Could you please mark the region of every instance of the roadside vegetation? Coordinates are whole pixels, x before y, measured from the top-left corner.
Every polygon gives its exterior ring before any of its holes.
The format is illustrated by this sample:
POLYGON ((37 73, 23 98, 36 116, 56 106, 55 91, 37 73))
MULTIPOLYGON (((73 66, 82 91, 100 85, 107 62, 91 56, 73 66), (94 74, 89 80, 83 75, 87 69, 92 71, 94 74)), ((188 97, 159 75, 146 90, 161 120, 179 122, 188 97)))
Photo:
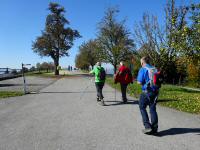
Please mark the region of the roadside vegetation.
POLYGON ((199 39, 200 33, 200 26, 199 22, 200 18, 200 3, 178 4, 176 0, 166 0, 166 4, 162 10, 165 15, 162 19, 163 23, 162 24, 158 21, 159 19, 156 15, 144 12, 141 20, 133 24, 133 30, 129 29, 126 24, 126 19, 121 19, 119 8, 111 7, 106 10, 104 15, 97 25, 96 37, 94 39, 90 39, 82 44, 79 49, 79 53, 77 54, 75 63, 78 68, 87 70, 95 64, 93 63, 99 61, 109 63, 113 66, 115 72, 120 61, 124 61, 132 71, 135 76, 138 72, 139 68, 141 67, 140 62, 141 57, 146 56, 150 58, 152 64, 161 70, 163 74, 165 83, 170 84, 176 84, 199 88, 200 86, 200 43, 199 39))
MULTIPOLYGON (((173 85, 164 84, 161 88, 158 100, 158 104, 164 106, 176 109, 180 111, 182 111, 192 113, 200 114, 200 91, 196 91, 191 89, 185 89, 185 88, 173 85)), ((129 85, 127 91, 130 95, 137 98, 138 99, 141 92, 141 86, 134 82, 134 83, 129 85)), ((106 81, 108 84, 117 89, 120 90, 120 85, 118 84, 114 84, 113 79, 114 78, 108 77, 106 81)))
POLYGON ((11 97, 20 96, 24 95, 23 92, 13 91, 0 91, 0 100, 2 98, 6 98, 11 97))
POLYGON ((56 77, 53 73, 54 72, 39 71, 41 72, 35 71, 31 72, 29 72, 25 73, 25 76, 31 76, 44 77, 53 77, 51 78, 56 77))
MULTIPOLYGON (((73 74, 67 74, 65 70, 59 70, 60 74, 59 72, 59 75, 55 75, 53 71, 48 71, 48 72, 44 70, 40 71, 42 70, 38 71, 34 71, 25 73, 25 76, 33 76, 37 77, 52 78, 59 78, 66 77, 77 76, 73 74)), ((85 73, 88 73, 88 71, 85 71, 85 73)), ((83 72, 84 74, 84 71, 83 72)))

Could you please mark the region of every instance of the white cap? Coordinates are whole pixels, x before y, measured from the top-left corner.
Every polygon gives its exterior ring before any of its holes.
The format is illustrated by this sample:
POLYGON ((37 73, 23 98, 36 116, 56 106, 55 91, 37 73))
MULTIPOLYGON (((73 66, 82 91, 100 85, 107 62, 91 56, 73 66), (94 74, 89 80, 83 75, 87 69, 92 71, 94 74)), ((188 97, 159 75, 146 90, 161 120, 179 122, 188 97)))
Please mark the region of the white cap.
POLYGON ((101 62, 97 62, 96 64, 97 66, 101 66, 101 62))
POLYGON ((124 65, 123 61, 121 61, 120 64, 122 67, 124 65))

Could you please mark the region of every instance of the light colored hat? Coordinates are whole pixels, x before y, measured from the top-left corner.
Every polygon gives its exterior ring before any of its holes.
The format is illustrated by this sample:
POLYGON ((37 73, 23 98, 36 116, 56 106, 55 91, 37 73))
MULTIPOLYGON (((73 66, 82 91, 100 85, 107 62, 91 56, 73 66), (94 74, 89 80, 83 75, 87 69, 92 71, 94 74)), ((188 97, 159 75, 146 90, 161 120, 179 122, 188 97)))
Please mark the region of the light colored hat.
POLYGON ((101 66, 101 62, 97 62, 96 64, 97 66, 101 66))

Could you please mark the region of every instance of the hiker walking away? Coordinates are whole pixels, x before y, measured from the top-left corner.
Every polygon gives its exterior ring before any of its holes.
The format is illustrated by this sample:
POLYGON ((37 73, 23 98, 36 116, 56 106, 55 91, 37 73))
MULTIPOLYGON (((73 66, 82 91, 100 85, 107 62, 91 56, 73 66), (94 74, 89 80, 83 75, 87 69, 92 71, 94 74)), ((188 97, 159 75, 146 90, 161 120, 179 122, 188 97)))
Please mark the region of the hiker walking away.
POLYGON ((158 116, 156 110, 156 106, 159 90, 159 89, 161 86, 161 79, 159 79, 159 73, 156 68, 150 65, 150 61, 148 57, 142 57, 140 61, 141 61, 141 64, 142 68, 140 68, 137 78, 137 82, 142 85, 142 92, 140 96, 139 102, 139 106, 143 122, 145 129, 141 130, 146 134, 153 134, 157 133, 158 127, 158 116), (146 107, 149 106, 150 112, 151 123, 150 123, 147 111, 146 112, 146 107))
POLYGON ((120 65, 120 66, 117 73, 116 74, 114 80, 115 80, 115 84, 119 82, 121 87, 121 91, 122 97, 123 102, 126 103, 127 101, 126 90, 129 83, 133 83, 133 80, 131 72, 129 68, 125 66, 123 62, 121 60, 120 65))
POLYGON ((96 66, 91 72, 90 70, 90 74, 94 74, 95 76, 95 84, 97 92, 97 101, 101 101, 101 104, 104 105, 104 102, 103 97, 104 99, 102 92, 102 91, 105 81, 106 74, 104 69, 105 68, 101 67, 101 63, 99 61, 98 63, 97 61, 96 66))

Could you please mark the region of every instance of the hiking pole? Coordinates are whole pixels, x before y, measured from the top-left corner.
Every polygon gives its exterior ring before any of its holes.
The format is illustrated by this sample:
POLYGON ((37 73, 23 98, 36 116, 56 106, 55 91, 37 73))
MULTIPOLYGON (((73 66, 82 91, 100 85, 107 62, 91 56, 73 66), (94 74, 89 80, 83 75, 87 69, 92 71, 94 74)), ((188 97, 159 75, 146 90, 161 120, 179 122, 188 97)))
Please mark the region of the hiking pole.
POLYGON ((24 74, 25 70, 24 66, 32 65, 30 64, 23 64, 22 62, 22 70, 23 84, 24 90, 24 94, 27 94, 26 84, 25 73, 24 74))
POLYGON ((116 101, 116 84, 115 86, 115 103, 116 101))
MULTIPOLYGON (((83 95, 84 95, 86 90, 90 87, 91 83, 89 81, 89 83, 86 87, 82 92, 80 96, 80 101, 82 99, 83 95)), ((93 82, 93 77, 89 77, 92 79, 88 79, 92 82, 93 82)))
MULTIPOLYGON (((114 87, 114 91, 115 103, 116 101, 116 83, 114 87)), ((114 75, 114 80, 115 80, 115 73, 114 75)), ((114 82, 115 82, 115 81, 114 81, 114 82)))

